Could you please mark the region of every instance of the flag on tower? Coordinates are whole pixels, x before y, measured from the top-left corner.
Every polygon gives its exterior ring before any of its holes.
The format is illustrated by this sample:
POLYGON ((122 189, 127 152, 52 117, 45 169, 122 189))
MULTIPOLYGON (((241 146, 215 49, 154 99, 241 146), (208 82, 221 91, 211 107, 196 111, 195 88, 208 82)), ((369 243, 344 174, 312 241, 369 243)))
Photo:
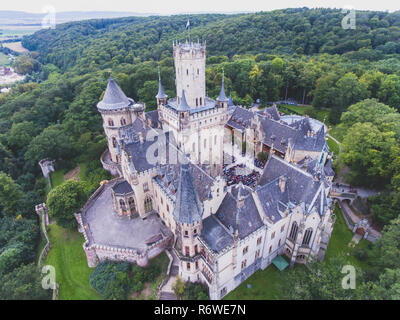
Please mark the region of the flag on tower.
POLYGON ((190 22, 188 18, 186 25, 186 29, 189 29, 190 25, 190 22))

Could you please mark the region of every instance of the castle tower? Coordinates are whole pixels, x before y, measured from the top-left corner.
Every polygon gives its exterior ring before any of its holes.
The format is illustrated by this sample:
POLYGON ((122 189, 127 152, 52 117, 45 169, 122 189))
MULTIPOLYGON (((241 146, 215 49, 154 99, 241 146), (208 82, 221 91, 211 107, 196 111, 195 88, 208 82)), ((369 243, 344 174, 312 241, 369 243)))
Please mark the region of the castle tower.
POLYGON ((118 132, 119 128, 132 124, 136 119, 137 117, 144 118, 145 105, 141 103, 135 103, 133 99, 127 97, 117 84, 114 79, 110 76, 105 93, 102 100, 97 105, 98 110, 102 115, 104 131, 107 137, 108 149, 110 153, 111 160, 115 163, 120 163, 120 158, 118 148, 118 132))
POLYGON ((183 259, 181 259, 180 272, 181 276, 186 280, 195 279, 194 275, 200 270, 198 259, 200 251, 200 244, 196 236, 201 233, 202 223, 202 219, 204 208, 195 189, 193 178, 190 172, 189 164, 182 164, 181 166, 179 183, 176 195, 176 205, 173 213, 177 228, 177 246, 183 259))
POLYGON ((182 94, 182 90, 185 90, 186 99, 189 106, 193 108, 205 105, 206 92, 205 85, 205 72, 206 50, 206 45, 202 43, 186 42, 184 43, 173 43, 174 60, 176 77, 176 89, 179 104, 182 94))
POLYGON ((165 94, 161 81, 160 72, 158 69, 159 85, 158 92, 156 96, 157 102, 157 106, 164 105, 167 103, 167 99, 168 95, 165 94))

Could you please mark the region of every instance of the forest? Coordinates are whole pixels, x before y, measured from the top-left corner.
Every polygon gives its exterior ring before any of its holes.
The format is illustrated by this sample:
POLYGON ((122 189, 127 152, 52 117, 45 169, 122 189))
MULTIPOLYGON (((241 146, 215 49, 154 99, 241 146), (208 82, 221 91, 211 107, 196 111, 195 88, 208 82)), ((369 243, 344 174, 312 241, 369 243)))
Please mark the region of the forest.
MULTIPOLYGON (((313 107, 309 114, 312 118, 320 110, 326 110, 329 116, 323 120, 334 129, 335 137, 341 141, 343 149, 334 167, 348 166, 350 170, 348 177, 350 184, 382 189, 380 194, 370 200, 376 222, 388 229, 374 250, 375 256, 386 255, 389 248, 395 253, 399 249, 400 170, 400 12, 357 11, 357 29, 343 30, 340 23, 344 15, 341 10, 298 8, 248 14, 224 15, 216 14, 140 17, 74 22, 58 25, 56 29, 42 30, 23 38, 23 44, 31 54, 18 56, 14 66, 28 75, 25 82, 13 86, 9 94, 0 94, 0 279, 5 285, 0 289, 0 299, 10 297, 10 292, 17 292, 12 297, 17 299, 48 298, 48 294, 38 287, 39 274, 32 271, 40 236, 34 205, 45 201, 49 190, 38 164, 39 160, 48 157, 56 160, 57 168, 71 169, 83 161, 92 163, 90 169, 86 171, 87 181, 78 187, 83 196, 76 204, 78 208, 89 197, 100 181, 108 177, 101 169, 99 157, 106 147, 101 117, 95 106, 104 92, 108 77, 112 75, 127 95, 137 101, 146 102, 147 111, 155 109, 159 67, 164 88, 169 97, 175 96, 174 68, 172 54, 172 40, 207 41, 207 59, 206 82, 208 96, 215 98, 219 93, 223 69, 225 77, 225 87, 237 105, 249 106, 259 98, 264 106, 270 102, 290 98, 313 107), (27 275, 17 281, 13 280, 16 273, 27 275), (190 32, 184 28, 188 18, 192 26, 190 32), (26 290, 27 284, 36 290, 26 290)), ((380 271, 388 269, 394 273, 384 276, 399 282, 399 254, 390 266, 382 258, 382 263, 368 274, 365 286, 383 286, 391 281, 379 277, 380 271)), ((68 220, 63 226, 70 228, 68 220)))

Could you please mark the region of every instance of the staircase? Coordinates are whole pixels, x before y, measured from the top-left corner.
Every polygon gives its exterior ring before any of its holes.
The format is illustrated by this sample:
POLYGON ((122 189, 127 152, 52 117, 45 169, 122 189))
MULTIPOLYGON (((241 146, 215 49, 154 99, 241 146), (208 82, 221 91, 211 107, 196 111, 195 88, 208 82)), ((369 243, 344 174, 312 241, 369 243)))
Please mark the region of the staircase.
POLYGON ((177 298, 174 293, 172 288, 176 280, 176 277, 179 273, 179 261, 173 249, 168 252, 172 258, 172 263, 169 272, 168 277, 165 281, 164 283, 159 290, 159 300, 177 300, 177 298))

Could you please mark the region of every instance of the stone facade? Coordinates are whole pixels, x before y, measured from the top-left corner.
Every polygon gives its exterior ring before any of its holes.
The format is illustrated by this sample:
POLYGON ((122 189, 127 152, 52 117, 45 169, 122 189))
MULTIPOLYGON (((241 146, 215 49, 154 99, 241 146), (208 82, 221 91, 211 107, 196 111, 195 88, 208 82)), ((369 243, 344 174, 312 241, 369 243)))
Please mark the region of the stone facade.
MULTIPOLYGON (((107 184, 91 200, 102 213, 84 210, 76 216, 86 240, 84 247, 91 268, 104 259, 129 261, 142 265, 166 248, 172 248, 179 259, 179 275, 186 281, 200 281, 208 286, 211 299, 220 299, 235 288, 257 270, 266 268, 277 255, 287 255, 291 265, 323 258, 334 223, 331 217, 332 203, 329 197, 333 174, 331 164, 325 165, 329 151, 325 139, 325 126, 305 117, 286 123, 274 106, 261 112, 233 106, 232 100, 226 97, 223 80, 219 97, 215 101, 205 95, 205 43, 174 43, 177 98, 169 99, 164 92, 160 78, 157 96, 157 111, 145 112, 145 106, 126 97, 114 81, 110 79, 103 100, 98 104, 107 137, 110 157, 122 176, 107 184), (245 151, 247 158, 254 159, 258 152, 268 152, 269 158, 258 179, 255 188, 240 184, 228 186, 223 174, 224 164, 223 154, 233 148, 233 144, 245 151), (128 224, 144 233, 144 226, 150 218, 160 222, 160 230, 155 229, 138 242, 142 249, 132 248, 136 245, 114 246, 103 244, 115 238, 107 236, 96 219, 109 219, 117 217, 109 222, 122 229, 120 233, 129 232, 128 224), (104 212, 105 201, 113 202, 110 211, 104 212)), ((109 168, 113 164, 102 161, 109 168)), ((130 242, 133 235, 125 238, 130 242)))

